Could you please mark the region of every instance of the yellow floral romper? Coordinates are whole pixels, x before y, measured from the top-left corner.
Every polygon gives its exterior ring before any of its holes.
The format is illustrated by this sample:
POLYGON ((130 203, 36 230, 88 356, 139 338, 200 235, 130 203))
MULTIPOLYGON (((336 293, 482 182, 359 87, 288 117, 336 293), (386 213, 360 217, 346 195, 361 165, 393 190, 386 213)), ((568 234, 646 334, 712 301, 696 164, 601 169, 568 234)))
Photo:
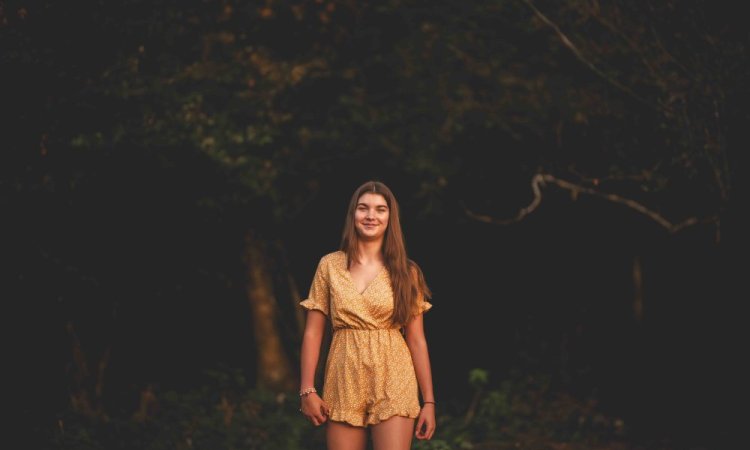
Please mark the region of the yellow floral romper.
MULTIPOLYGON (((393 328, 390 319, 393 308, 393 294, 388 270, 384 266, 363 292, 358 292, 347 266, 347 256, 342 250, 324 255, 319 263, 307 298, 299 304, 307 310, 317 309, 330 317, 334 332, 326 363, 322 398, 331 409, 330 419, 364 427, 376 424, 395 415, 416 418, 420 411, 417 382, 411 355, 399 328, 393 328)), ((420 314, 428 310, 433 306, 420 295, 418 302, 420 314)))

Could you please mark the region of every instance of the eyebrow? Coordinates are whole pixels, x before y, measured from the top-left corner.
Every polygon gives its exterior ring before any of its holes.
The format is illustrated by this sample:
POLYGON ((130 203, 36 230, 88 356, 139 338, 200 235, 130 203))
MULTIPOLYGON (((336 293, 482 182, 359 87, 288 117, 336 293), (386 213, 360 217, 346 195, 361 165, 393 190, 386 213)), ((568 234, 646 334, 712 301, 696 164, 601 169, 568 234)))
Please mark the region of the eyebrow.
MULTIPOLYGON (((388 206, 385 204, 379 204, 374 207, 379 208, 386 208, 387 210, 388 206)), ((364 206, 369 207, 370 205, 366 203, 362 202, 361 202, 357 204, 357 207, 362 206, 364 206)))

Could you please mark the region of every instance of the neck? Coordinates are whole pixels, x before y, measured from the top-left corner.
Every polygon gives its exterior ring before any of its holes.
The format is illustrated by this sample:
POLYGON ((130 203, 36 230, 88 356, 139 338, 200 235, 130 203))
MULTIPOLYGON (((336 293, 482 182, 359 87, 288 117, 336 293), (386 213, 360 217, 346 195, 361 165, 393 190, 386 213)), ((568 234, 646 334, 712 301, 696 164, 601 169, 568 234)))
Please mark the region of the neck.
POLYGON ((360 264, 365 264, 371 262, 382 262, 382 249, 383 239, 381 238, 376 240, 368 241, 359 240, 358 245, 358 257, 360 264))

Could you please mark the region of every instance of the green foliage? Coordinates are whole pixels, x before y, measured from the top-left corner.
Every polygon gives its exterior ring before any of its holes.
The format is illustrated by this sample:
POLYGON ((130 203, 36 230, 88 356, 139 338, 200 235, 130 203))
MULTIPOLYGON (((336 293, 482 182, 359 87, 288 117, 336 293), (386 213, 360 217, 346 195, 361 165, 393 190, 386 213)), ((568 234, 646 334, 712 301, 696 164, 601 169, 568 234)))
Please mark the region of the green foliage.
POLYGON ((260 449, 277 450, 309 449, 321 440, 320 429, 313 428, 298 412, 299 400, 295 395, 276 394, 259 389, 250 389, 246 384, 242 372, 237 370, 207 371, 209 381, 202 386, 185 392, 169 391, 158 395, 156 406, 145 417, 139 414, 114 416, 106 420, 94 420, 70 410, 60 415, 57 426, 53 430, 39 430, 49 438, 48 448, 89 449, 142 449, 146 450, 193 449, 217 450, 222 449, 260 449))
MULTIPOLYGON (((223 369, 206 372, 208 381, 200 387, 183 392, 169 391, 158 395, 156 405, 147 415, 131 414, 114 415, 106 420, 95 420, 69 410, 60 414, 54 427, 38 431, 49 439, 45 448, 88 449, 142 449, 146 450, 191 449, 219 450, 223 449, 308 450, 325 448, 324 427, 313 427, 297 411, 299 401, 295 393, 279 394, 247 387, 242 371, 223 369)), ((581 400, 553 388, 550 376, 514 374, 492 387, 487 370, 474 368, 470 373, 470 383, 477 389, 484 389, 471 420, 465 410, 449 411, 439 409, 437 432, 431 441, 413 440, 413 450, 443 450, 479 448, 550 448, 567 445, 571 448, 604 448, 611 443, 619 443, 621 450, 627 438, 622 420, 609 417, 598 411, 594 399, 581 400)))
POLYGON ((453 446, 452 448, 447 441, 440 439, 434 438, 428 441, 423 440, 419 440, 413 443, 412 448, 414 450, 453 450, 453 446))
POLYGON ((596 399, 580 399, 554 388, 551 378, 545 375, 513 374, 492 388, 487 387, 489 373, 482 369, 472 369, 469 381, 476 390, 483 388, 478 402, 469 406, 469 411, 461 417, 457 412, 442 413, 439 418, 436 439, 433 443, 421 443, 416 448, 472 448, 483 443, 494 443, 495 447, 486 448, 517 448, 519 444, 524 448, 533 448, 538 445, 542 448, 550 448, 555 444, 575 444, 582 448, 612 442, 623 442, 626 438, 623 420, 609 417, 597 410, 596 399))
POLYGON ((489 379, 489 372, 483 369, 475 368, 470 371, 469 376, 469 383, 472 387, 476 389, 480 389, 486 385, 489 379))

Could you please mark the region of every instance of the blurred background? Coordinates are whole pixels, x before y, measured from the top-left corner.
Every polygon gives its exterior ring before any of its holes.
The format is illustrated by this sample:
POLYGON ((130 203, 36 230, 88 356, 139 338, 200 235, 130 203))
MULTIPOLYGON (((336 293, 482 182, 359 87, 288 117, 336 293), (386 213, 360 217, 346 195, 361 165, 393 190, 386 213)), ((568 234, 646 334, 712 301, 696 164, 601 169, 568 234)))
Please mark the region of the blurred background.
POLYGON ((748 30, 733 4, 701 1, 496 0, 492 1, 201 0, 39 1, 0 1, 2 287, 8 312, 8 390, 22 448, 191 448, 324 449, 323 430, 314 428, 297 414, 300 334, 304 318, 296 303, 305 298, 320 256, 338 249, 348 198, 360 183, 374 178, 389 185, 399 200, 408 252, 422 268, 433 293, 434 308, 424 317, 438 405, 438 431, 433 440, 412 445, 421 449, 736 449, 741 388, 740 301, 744 297, 741 215, 737 195, 744 181, 737 173, 748 142, 748 30))

